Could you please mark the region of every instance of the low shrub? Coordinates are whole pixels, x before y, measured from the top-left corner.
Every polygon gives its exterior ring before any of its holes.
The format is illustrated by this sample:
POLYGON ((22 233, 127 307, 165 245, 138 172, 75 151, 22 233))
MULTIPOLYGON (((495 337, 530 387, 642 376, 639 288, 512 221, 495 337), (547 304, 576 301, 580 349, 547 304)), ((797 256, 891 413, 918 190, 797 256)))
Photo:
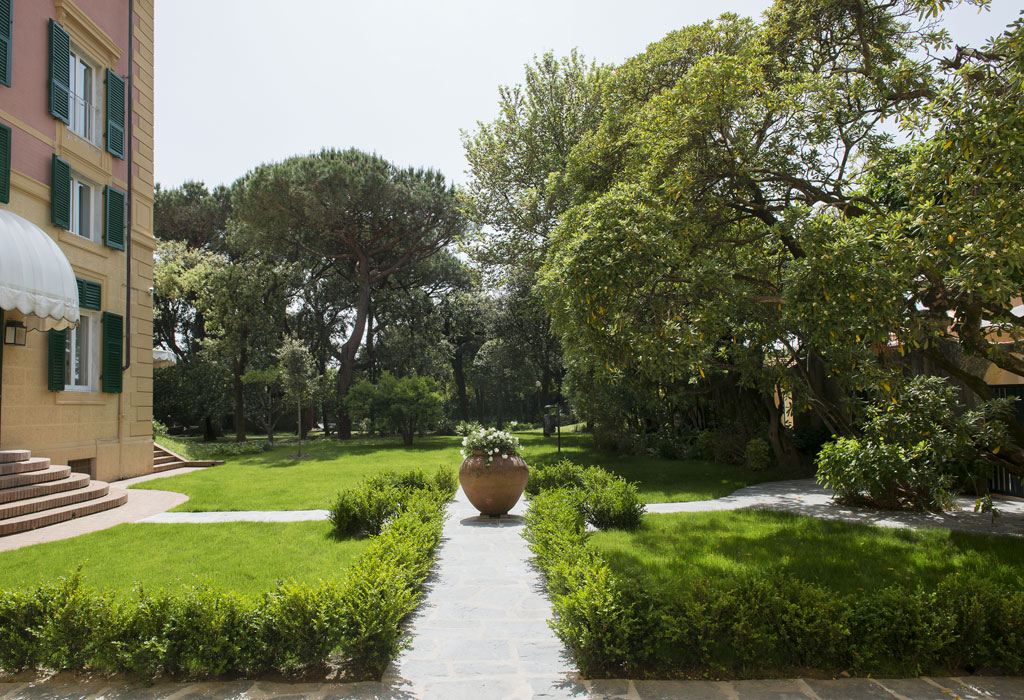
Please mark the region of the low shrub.
POLYGON ((545 491, 555 489, 575 489, 580 491, 577 507, 585 521, 599 529, 618 528, 632 530, 638 528, 645 507, 636 489, 635 485, 596 466, 583 467, 566 458, 551 464, 542 464, 532 467, 526 490, 527 495, 532 498, 545 491))
POLYGON ((582 511, 587 522, 600 530, 612 528, 634 530, 639 527, 645 506, 640 498, 635 485, 620 477, 611 474, 597 467, 590 467, 584 471, 582 485, 584 496, 581 503, 582 511))
POLYGON ((768 441, 762 438, 753 438, 746 444, 744 459, 744 466, 747 470, 754 471, 763 471, 772 467, 773 457, 772 449, 768 441))
POLYGON ((329 519, 334 528, 335 536, 348 537, 361 534, 379 534, 388 521, 405 510, 408 502, 414 493, 427 492, 440 503, 446 502, 453 497, 458 487, 458 477, 452 468, 440 467, 432 476, 420 469, 403 473, 385 471, 366 479, 357 486, 340 493, 329 509, 329 519))
POLYGON ((585 677, 761 677, 805 673, 810 668, 833 674, 848 670, 860 674, 902 676, 976 669, 997 669, 1006 673, 1022 673, 1024 663, 1024 589, 1006 589, 972 575, 950 575, 934 591, 889 587, 866 593, 842 596, 815 584, 785 576, 781 571, 759 570, 710 578, 680 572, 686 585, 674 588, 674 595, 643 588, 643 581, 622 579, 588 543, 580 506, 586 494, 577 488, 544 490, 530 502, 524 535, 546 579, 555 613, 552 625, 585 677))
POLYGON ((952 486, 956 483, 983 483, 991 469, 989 460, 1007 441, 1004 421, 1011 407, 1007 398, 983 402, 976 408, 964 411, 960 409, 954 389, 947 380, 938 377, 914 376, 893 392, 880 393, 868 410, 869 420, 863 425, 861 438, 840 438, 822 447, 817 457, 818 482, 834 489, 839 500, 846 502, 863 502, 889 509, 941 510, 952 506, 952 486))
POLYGON ((542 463, 531 466, 529 479, 525 488, 525 493, 531 498, 537 495, 542 491, 557 488, 582 487, 583 481, 584 467, 568 459, 562 459, 556 462, 546 464, 542 463))
POLYGON ((401 647, 401 622, 414 608, 440 538, 445 515, 442 502, 427 490, 411 495, 403 512, 395 516, 341 580, 309 585, 285 583, 260 597, 245 597, 199 585, 178 590, 137 590, 130 600, 118 602, 111 596, 84 588, 78 573, 32 590, 0 592, 0 669, 9 672, 31 669, 125 672, 144 680, 163 676, 202 677, 230 674, 286 673, 336 663, 354 680, 377 678, 401 647))

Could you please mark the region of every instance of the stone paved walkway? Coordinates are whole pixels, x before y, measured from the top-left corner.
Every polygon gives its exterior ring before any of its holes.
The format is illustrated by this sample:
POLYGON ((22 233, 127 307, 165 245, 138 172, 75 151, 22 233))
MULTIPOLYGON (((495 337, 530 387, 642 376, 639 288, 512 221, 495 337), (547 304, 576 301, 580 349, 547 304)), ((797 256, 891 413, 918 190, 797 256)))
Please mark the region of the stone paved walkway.
POLYGON ((528 698, 537 696, 555 698, 586 697, 584 687, 577 681, 572 664, 563 656, 563 647, 545 622, 553 615, 538 572, 530 562, 530 553, 522 536, 525 501, 521 500, 508 516, 493 518, 482 516, 468 503, 461 489, 449 510, 441 546, 424 601, 409 626, 412 644, 387 671, 384 681, 419 698, 528 698))

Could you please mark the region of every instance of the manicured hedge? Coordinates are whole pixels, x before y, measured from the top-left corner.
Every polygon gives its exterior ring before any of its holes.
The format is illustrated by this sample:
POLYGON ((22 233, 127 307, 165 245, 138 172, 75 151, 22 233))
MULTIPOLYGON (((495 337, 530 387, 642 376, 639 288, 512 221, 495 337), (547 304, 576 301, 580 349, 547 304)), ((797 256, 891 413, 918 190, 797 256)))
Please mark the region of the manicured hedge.
POLYGON ((991 581, 963 575, 948 575, 935 590, 888 588, 848 596, 768 570, 713 578, 692 577, 678 597, 662 600, 644 590, 639 582, 619 578, 605 560, 588 545, 576 492, 558 489, 537 494, 527 512, 525 536, 546 576, 555 611, 554 629, 586 677, 761 677, 787 675, 812 669, 835 673, 911 676, 926 672, 988 669, 1015 674, 1024 673, 1024 590, 1001 588, 991 581))
POLYGON ((77 574, 32 590, 0 592, 0 668, 12 673, 23 669, 88 670, 128 673, 145 679, 161 675, 195 677, 229 674, 286 673, 330 663, 340 665, 351 680, 377 678, 401 647, 401 621, 414 609, 440 537, 444 519, 444 500, 422 494, 410 496, 402 512, 393 517, 356 563, 338 580, 313 585, 284 584, 260 597, 245 597, 207 587, 192 587, 181 590, 139 590, 127 601, 85 588, 77 574))
POLYGON ((584 467, 565 458, 553 464, 541 464, 531 467, 531 474, 525 492, 531 498, 544 491, 554 489, 570 489, 576 493, 575 503, 585 521, 598 529, 615 529, 634 530, 639 526, 645 507, 634 484, 597 466, 584 467))
POLYGON ((362 534, 378 535, 386 523, 405 510, 411 498, 417 494, 434 499, 439 504, 446 503, 452 499, 458 488, 458 477, 453 468, 441 466, 431 476, 421 469, 404 472, 385 471, 363 480, 357 486, 339 493, 329 510, 329 518, 336 536, 344 538, 362 534))

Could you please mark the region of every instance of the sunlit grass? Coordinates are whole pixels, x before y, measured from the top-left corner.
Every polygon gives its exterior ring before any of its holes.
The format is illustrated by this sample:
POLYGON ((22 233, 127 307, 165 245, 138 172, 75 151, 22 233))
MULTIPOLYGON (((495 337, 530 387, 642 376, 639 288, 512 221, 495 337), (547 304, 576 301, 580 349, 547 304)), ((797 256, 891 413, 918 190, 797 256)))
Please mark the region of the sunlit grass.
MULTIPOLYGON (((133 487, 174 491, 187 494, 190 500, 174 510, 189 511, 326 509, 340 490, 353 486, 363 479, 384 470, 407 471, 419 468, 431 471, 442 465, 457 468, 462 461, 460 436, 431 436, 415 439, 413 446, 404 446, 399 438, 364 438, 348 441, 322 439, 304 443, 303 453, 310 456, 298 461, 289 457, 297 452, 294 444, 280 446, 257 454, 224 457, 226 464, 183 475, 148 481, 133 487)), ((556 461, 563 456, 584 465, 597 465, 638 483, 640 494, 647 503, 703 500, 725 496, 746 485, 787 478, 780 470, 750 472, 738 467, 691 460, 668 460, 655 457, 597 451, 589 434, 563 432, 559 454, 557 437, 544 438, 540 431, 518 432, 528 464, 556 461)))
POLYGON ((235 522, 208 524, 127 524, 61 541, 40 544, 0 553, 0 590, 35 586, 68 575, 81 565, 84 584, 94 588, 129 592, 135 584, 153 588, 206 583, 218 588, 246 594, 257 594, 274 588, 278 581, 294 581, 306 583, 339 578, 367 546, 370 540, 336 540, 330 536, 330 526, 328 522, 252 523, 235 522))
POLYGON ((385 470, 408 471, 420 468, 431 472, 441 465, 456 467, 461 462, 459 437, 427 437, 416 439, 413 446, 403 446, 400 437, 353 441, 321 440, 304 443, 304 458, 299 460, 289 457, 297 452, 295 445, 283 445, 257 454, 226 457, 223 465, 181 475, 145 482, 134 487, 174 491, 187 494, 190 500, 174 510, 188 511, 326 509, 341 490, 354 486, 365 478, 385 470))
POLYGON ((616 572, 629 579, 642 581, 645 587, 668 594, 693 578, 718 578, 732 574, 754 571, 813 582, 842 594, 894 585, 931 588, 944 576, 956 572, 992 579, 1001 585, 1018 589, 1024 584, 1024 539, 932 530, 911 531, 835 522, 784 513, 761 511, 645 515, 642 527, 637 532, 608 531, 595 533, 589 541, 602 553, 616 572))

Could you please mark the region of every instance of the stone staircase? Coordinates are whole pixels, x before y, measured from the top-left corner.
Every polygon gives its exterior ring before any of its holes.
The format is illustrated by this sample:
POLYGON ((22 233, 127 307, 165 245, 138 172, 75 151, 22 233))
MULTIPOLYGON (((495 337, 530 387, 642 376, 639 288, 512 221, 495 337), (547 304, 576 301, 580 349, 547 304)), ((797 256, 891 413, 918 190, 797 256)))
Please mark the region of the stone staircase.
POLYGON ((205 467, 223 464, 223 460, 215 460, 201 461, 189 460, 165 448, 160 446, 154 442, 153 449, 153 472, 157 473, 181 467, 205 467))
POLYGON ((127 493, 119 489, 112 490, 107 483, 91 480, 87 474, 72 473, 70 467, 51 464, 49 458, 33 458, 28 450, 0 450, 0 536, 18 533, 96 513, 123 505, 127 500, 127 493))

